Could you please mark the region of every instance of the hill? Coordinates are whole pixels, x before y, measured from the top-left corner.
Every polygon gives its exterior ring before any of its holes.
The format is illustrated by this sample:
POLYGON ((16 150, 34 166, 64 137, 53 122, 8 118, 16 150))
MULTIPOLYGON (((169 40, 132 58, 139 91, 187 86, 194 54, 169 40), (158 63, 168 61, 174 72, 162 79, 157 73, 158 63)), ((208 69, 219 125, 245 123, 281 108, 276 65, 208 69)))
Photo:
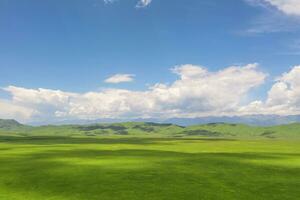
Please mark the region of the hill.
MULTIPOLYGON (((163 123, 176 124, 182 126, 186 126, 206 124, 215 123, 219 123, 221 122, 231 124, 246 124, 254 126, 275 126, 285 124, 289 124, 293 123, 300 122, 300 115, 289 115, 285 116, 279 115, 245 115, 241 116, 212 116, 206 117, 184 118, 170 118, 166 119, 152 118, 145 119, 141 118, 130 119, 131 122, 146 122, 150 121, 156 123, 163 123)), ((99 118, 94 120, 62 120, 64 121, 58 120, 43 122, 44 121, 35 122, 31 122, 32 125, 39 126, 49 124, 61 125, 66 124, 85 124, 108 123, 120 123, 127 122, 129 119, 121 119, 107 118, 103 119, 99 118)))
POLYGON ((20 123, 15 120, 11 119, 0 119, 0 130, 5 131, 15 131, 25 129, 23 128, 29 127, 20 123))
POLYGON ((199 125, 198 125, 186 127, 185 131, 190 134, 194 132, 196 134, 201 130, 216 134, 216 136, 231 137, 256 137, 277 138, 300 138, 300 123, 294 123, 285 125, 271 126, 266 127, 262 126, 253 126, 242 124, 238 124, 216 123, 209 123, 211 124, 199 125))
POLYGON ((180 137, 242 137, 247 138, 252 137, 275 138, 300 138, 300 123, 295 123, 286 125, 272 126, 267 127, 261 126, 253 126, 242 124, 218 123, 212 123, 201 125, 186 126, 186 127, 168 123, 138 122, 110 123, 83 125, 51 125, 34 127, 23 125, 14 120, 0 120, 0 134, 12 134, 26 136, 103 136, 116 135, 149 136, 180 137))
POLYGON ((38 136, 42 135, 49 136, 47 135, 60 136, 94 136, 117 135, 173 135, 181 132, 185 128, 177 125, 171 124, 163 124, 147 122, 125 122, 123 123, 111 123, 113 124, 105 123, 101 124, 79 125, 51 125, 35 127, 22 132, 22 135, 27 135, 38 136))

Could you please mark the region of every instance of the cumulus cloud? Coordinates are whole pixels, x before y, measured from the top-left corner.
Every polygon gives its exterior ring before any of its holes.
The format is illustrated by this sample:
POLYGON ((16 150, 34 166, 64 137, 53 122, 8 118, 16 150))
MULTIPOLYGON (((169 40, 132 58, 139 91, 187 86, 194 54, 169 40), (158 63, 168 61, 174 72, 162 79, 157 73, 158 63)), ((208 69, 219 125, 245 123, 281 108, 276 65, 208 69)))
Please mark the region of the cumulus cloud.
POLYGON ((255 101, 246 106, 240 108, 240 112, 248 114, 277 114, 281 115, 296 114, 300 114, 300 66, 295 66, 287 73, 282 74, 279 78, 276 79, 274 84, 268 92, 267 100, 263 101, 255 101))
POLYGON ((134 81, 134 76, 136 75, 132 74, 116 74, 110 77, 105 80, 106 83, 115 83, 113 84, 125 82, 130 82, 134 81))
POLYGON ((84 93, 74 93, 57 90, 43 89, 30 89, 12 86, 10 86, 4 89, 11 94, 10 104, 35 111, 30 113, 30 120, 69 119, 87 119, 110 118, 139 118, 158 117, 162 118, 179 117, 192 117, 225 114, 234 114, 239 108, 251 89, 262 84, 267 75, 259 70, 257 64, 252 64, 244 66, 232 66, 212 73, 202 66, 188 65, 176 66, 170 70, 180 77, 171 84, 166 84, 158 83, 143 91, 137 91, 118 89, 108 89, 97 92, 95 91, 84 93))
POLYGON ((18 120, 22 122, 30 120, 33 115, 37 113, 36 111, 30 108, 25 107, 13 104, 11 101, 1 100, 0 98, 0 118, 3 119, 14 119, 18 120))

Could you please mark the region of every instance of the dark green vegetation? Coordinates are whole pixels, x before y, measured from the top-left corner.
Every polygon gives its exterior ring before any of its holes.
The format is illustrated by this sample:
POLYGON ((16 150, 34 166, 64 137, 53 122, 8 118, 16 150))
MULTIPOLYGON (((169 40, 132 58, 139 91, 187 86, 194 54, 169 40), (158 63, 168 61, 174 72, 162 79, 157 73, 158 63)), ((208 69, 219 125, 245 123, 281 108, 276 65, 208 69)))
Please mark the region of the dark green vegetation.
POLYGON ((218 199, 259 200, 295 200, 300 198, 300 142, 298 138, 299 124, 274 127, 250 127, 245 125, 223 124, 211 124, 200 126, 182 127, 169 124, 137 123, 124 123, 120 124, 98 124, 86 126, 54 126, 34 127, 20 126, 2 129, 0 136, 0 200, 80 200, 84 199, 93 200, 118 200, 122 199, 139 200, 177 200, 187 199, 191 200, 208 199, 214 200, 218 199))

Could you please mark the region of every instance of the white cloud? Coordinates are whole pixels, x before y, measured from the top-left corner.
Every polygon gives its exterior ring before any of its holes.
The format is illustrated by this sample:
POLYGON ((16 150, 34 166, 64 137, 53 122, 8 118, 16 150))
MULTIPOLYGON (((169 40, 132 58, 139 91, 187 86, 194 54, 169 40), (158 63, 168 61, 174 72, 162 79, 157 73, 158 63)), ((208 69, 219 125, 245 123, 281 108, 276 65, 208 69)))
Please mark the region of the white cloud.
POLYGON ((18 105, 14 105, 12 102, 3 100, 0 99, 0 118, 3 119, 15 119, 21 122, 27 121, 31 119, 31 118, 36 112, 37 111, 33 110, 30 108, 23 107, 18 105))
POLYGON ((153 0, 139 0, 136 6, 137 8, 141 8, 149 6, 152 1, 153 0))
POLYGON ((296 114, 300 114, 300 66, 295 66, 290 72, 282 74, 280 77, 275 80, 275 82, 269 91, 266 101, 257 101, 253 102, 248 105, 241 108, 240 111, 244 113, 251 114, 278 114, 283 115, 296 114))
POLYGON ((300 16, 300 1, 298 0, 244 0, 247 2, 252 5, 256 6, 260 6, 268 9, 269 8, 275 8, 281 12, 287 15, 298 16, 300 16))
POLYGON ((106 4, 115 2, 117 0, 104 0, 105 5, 106 4))
POLYGON ((300 0, 245 0, 249 5, 256 6, 263 8, 264 12, 256 16, 252 21, 250 26, 247 30, 241 33, 248 34, 260 34, 264 33, 287 32, 291 32, 298 31, 300 26, 300 0))
POLYGON ((110 77, 105 80, 106 83, 115 83, 113 84, 125 82, 130 82, 134 81, 134 76, 136 75, 130 74, 116 74, 110 77))
POLYGON ((144 91, 138 91, 115 89, 107 89, 99 92, 75 93, 66 92, 58 90, 40 89, 29 89, 11 86, 4 89, 13 96, 9 104, 36 111, 30 113, 30 121, 44 121, 56 119, 87 119, 110 118, 137 118, 158 117, 162 118, 175 117, 192 117, 225 114, 234 114, 239 108, 251 89, 260 85, 264 82, 266 75, 259 70, 256 64, 251 64, 244 66, 232 66, 216 72, 211 72, 201 66, 189 65, 176 66, 171 70, 179 76, 179 79, 169 85, 158 83, 144 91))
POLYGON ((300 0, 264 0, 264 1, 274 6, 278 9, 284 13, 288 15, 296 15, 300 16, 300 0))
MULTIPOLYGON (((137 5, 136 3, 136 8, 143 8, 149 6, 152 1, 153 0, 138 0, 137 5)), ((118 0, 103 0, 105 4, 113 3, 117 1, 118 0)))
POLYGON ((191 79, 199 77, 204 76, 207 74, 207 70, 204 67, 192 65, 190 64, 185 64, 187 65, 177 66, 171 69, 172 72, 179 75, 183 80, 186 79, 191 79))

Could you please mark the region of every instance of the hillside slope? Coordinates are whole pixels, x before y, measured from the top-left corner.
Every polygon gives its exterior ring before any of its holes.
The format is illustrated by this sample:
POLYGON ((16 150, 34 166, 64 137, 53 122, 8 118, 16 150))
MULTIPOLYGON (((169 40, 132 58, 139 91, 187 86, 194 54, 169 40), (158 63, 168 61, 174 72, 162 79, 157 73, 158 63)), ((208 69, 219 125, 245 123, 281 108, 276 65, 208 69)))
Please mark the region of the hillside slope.
POLYGON ((24 125, 20 123, 15 120, 11 119, 0 119, 0 130, 7 131, 12 131, 21 130, 28 127, 29 126, 24 125))
POLYGON ((79 125, 63 125, 55 126, 53 125, 34 127, 23 125, 14 120, 0 120, 0 134, 11 135, 34 136, 95 136, 118 135, 147 136, 147 135, 156 136, 179 137, 195 137, 199 136, 204 137, 252 137, 275 138, 300 138, 300 123, 296 123, 287 125, 273 126, 268 127, 252 126, 241 124, 213 123, 202 125, 189 126, 185 127, 172 124, 164 124, 148 122, 127 122, 123 123, 101 124, 79 125))
POLYGON ((251 126, 243 124, 236 124, 216 123, 212 123, 210 124, 186 127, 186 132, 193 132, 197 133, 197 131, 204 130, 213 133, 218 134, 218 136, 247 137, 256 137, 279 138, 300 138, 300 123, 296 123, 285 125, 265 127, 257 126, 251 126))

